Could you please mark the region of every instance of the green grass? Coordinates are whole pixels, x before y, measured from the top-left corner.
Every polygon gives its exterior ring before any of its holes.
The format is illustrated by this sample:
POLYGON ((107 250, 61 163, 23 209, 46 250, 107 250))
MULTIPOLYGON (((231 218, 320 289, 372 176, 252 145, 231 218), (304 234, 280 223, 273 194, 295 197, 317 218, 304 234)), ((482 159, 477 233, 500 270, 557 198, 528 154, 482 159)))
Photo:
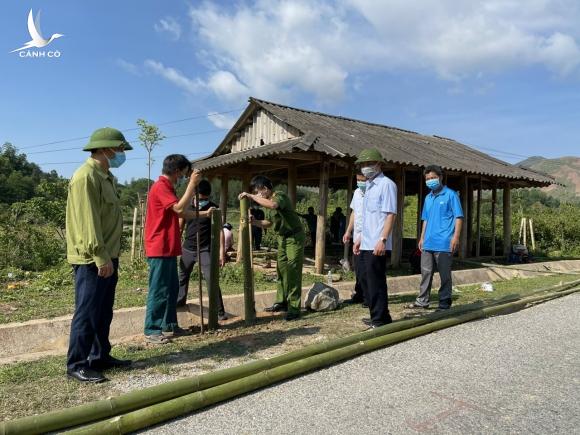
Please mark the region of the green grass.
MULTIPOLYGON (((329 313, 310 313, 297 321, 288 323, 276 318, 259 318, 257 324, 251 327, 245 327, 240 323, 230 324, 215 332, 179 338, 167 345, 155 347, 138 340, 114 347, 113 356, 132 359, 135 363, 131 369, 106 372, 112 382, 96 385, 83 385, 66 379, 64 373, 65 357, 51 357, 36 361, 0 366, 0 418, 9 419, 75 405, 120 394, 133 385, 136 378, 149 379, 155 376, 169 376, 173 379, 189 376, 225 367, 234 366, 253 359, 268 357, 300 348, 312 343, 341 337, 361 331, 360 319, 368 315, 368 310, 358 306, 348 306, 329 313)), ((525 295, 535 290, 578 279, 578 275, 560 275, 495 282, 495 292, 483 292, 475 285, 462 286, 454 291, 453 300, 455 305, 463 305, 511 295, 525 295)), ((389 299, 391 314, 395 320, 423 315, 426 311, 409 310, 404 307, 415 299, 415 294, 394 294, 389 299)), ((436 293, 432 298, 432 306, 436 307, 436 293)))

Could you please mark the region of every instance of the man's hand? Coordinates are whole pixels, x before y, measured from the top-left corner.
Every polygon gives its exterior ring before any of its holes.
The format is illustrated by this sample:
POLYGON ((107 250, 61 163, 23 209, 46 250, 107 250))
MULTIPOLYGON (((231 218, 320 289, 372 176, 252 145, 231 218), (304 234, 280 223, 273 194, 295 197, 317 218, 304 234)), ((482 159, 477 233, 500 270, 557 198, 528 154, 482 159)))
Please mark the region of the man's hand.
POLYGON ((104 278, 108 278, 113 275, 114 271, 114 267, 112 262, 110 259, 109 262, 102 266, 98 268, 98 276, 104 278))
POLYGON ((193 170, 190 176, 189 180, 189 184, 194 186, 198 186, 197 185, 201 179, 201 172, 197 170, 193 170))
POLYGON ((360 238, 354 243, 353 248, 353 252, 355 255, 359 255, 360 254, 360 250, 361 240, 360 238))
POLYGON ((418 247, 420 251, 423 251, 423 246, 424 242, 423 238, 421 238, 418 243, 418 247))
POLYGON ((452 253, 456 252, 457 251, 459 247, 460 241, 458 237, 453 237, 450 243, 450 249, 452 253))
POLYGON ((247 192, 243 192, 238 195, 238 199, 241 200, 244 198, 252 199, 251 198, 251 194, 247 192))
POLYGON ((345 245, 349 243, 351 239, 351 237, 350 232, 346 232, 343 236, 343 238, 342 240, 345 245))
POLYGON ((385 242, 384 242, 381 240, 379 240, 376 244, 374 249, 373 251, 373 255, 378 256, 384 256, 385 254, 385 242))

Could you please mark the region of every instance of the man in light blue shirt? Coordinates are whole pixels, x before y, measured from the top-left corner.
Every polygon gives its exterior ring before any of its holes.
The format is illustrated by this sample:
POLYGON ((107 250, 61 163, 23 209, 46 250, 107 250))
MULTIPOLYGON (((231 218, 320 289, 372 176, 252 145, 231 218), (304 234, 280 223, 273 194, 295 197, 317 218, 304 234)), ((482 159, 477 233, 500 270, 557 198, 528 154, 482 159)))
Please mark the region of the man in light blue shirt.
POLYGON ((452 277, 451 270, 453 254, 458 248, 463 218, 463 213, 460 201, 457 193, 442 184, 442 170, 438 165, 427 166, 424 172, 426 185, 431 191, 425 198, 422 214, 422 231, 418 246, 421 251, 421 276, 420 293, 416 300, 409 308, 428 308, 433 277, 436 268, 439 272, 441 283, 439 291, 439 310, 444 310, 450 308, 452 303, 452 277))
POLYGON ((353 250, 355 254, 360 256, 358 262, 360 270, 361 285, 369 307, 370 319, 362 319, 372 329, 392 322, 388 307, 388 300, 386 274, 386 251, 392 249, 392 239, 391 235, 397 212, 397 185, 382 173, 383 158, 377 149, 365 149, 360 154, 355 164, 360 165, 362 174, 366 177, 366 188, 363 201, 362 222, 362 231, 360 240, 356 241, 353 250))

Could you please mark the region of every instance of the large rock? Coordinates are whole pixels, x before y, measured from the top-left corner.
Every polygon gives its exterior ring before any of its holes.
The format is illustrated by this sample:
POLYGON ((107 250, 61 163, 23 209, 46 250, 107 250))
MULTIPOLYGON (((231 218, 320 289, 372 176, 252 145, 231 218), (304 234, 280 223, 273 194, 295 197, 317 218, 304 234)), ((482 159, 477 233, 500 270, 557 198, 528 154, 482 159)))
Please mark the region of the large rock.
POLYGON ((340 305, 340 299, 338 291, 334 288, 320 282, 317 282, 311 287, 307 294, 305 302, 305 307, 310 310, 317 311, 329 311, 334 310, 340 305))

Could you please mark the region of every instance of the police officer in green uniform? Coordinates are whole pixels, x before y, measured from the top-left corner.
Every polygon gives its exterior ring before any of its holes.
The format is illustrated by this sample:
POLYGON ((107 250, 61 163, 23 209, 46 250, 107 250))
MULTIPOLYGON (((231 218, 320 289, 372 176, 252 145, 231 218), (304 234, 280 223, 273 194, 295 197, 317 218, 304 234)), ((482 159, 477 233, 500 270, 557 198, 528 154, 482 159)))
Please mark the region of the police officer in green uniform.
POLYGON ((252 225, 262 228, 271 228, 278 236, 278 245, 277 264, 278 286, 276 300, 273 306, 266 308, 265 311, 274 312, 287 311, 285 320, 293 320, 300 317, 302 278, 302 269, 304 257, 304 250, 305 234, 300 218, 293 208, 290 199, 285 193, 278 191, 274 192, 272 183, 267 177, 258 175, 251 180, 250 189, 251 193, 243 192, 239 195, 239 199, 246 197, 255 202, 266 209, 266 216, 264 220, 255 220, 250 217, 252 225))

